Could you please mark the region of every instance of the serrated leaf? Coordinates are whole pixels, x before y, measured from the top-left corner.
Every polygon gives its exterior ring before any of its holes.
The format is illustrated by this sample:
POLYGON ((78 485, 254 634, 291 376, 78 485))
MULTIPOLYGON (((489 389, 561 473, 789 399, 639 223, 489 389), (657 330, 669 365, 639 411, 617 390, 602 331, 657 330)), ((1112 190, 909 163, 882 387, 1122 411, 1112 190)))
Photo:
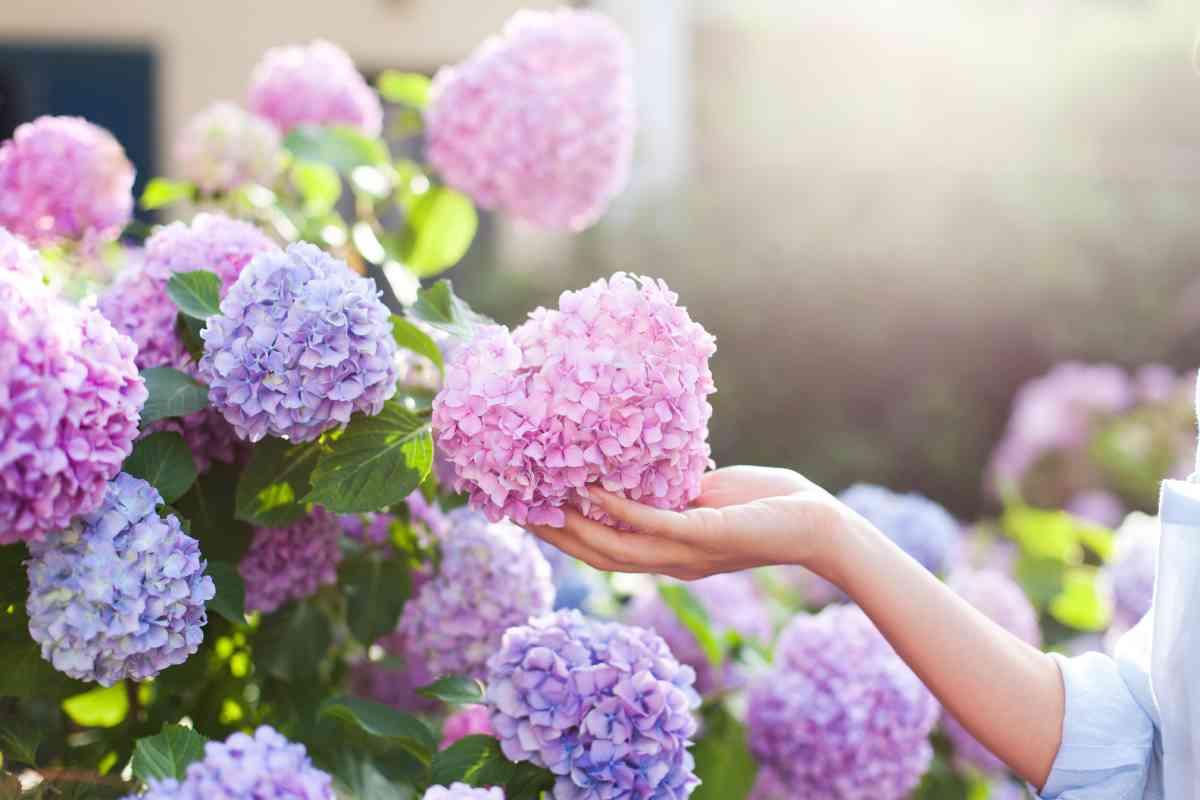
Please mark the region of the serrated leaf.
POLYGON ((416 690, 420 695, 433 699, 456 705, 477 704, 482 702, 484 698, 484 687, 478 680, 462 676, 452 675, 443 677, 431 684, 416 690))
POLYGON ((719 667, 724 659, 724 652, 719 638, 714 634, 708 613, 691 592, 683 584, 660 582, 658 586, 659 593, 665 604, 674 611, 679 620, 693 635, 707 658, 712 665, 719 667))
POLYGON ((693 800, 722 800, 746 797, 754 784, 758 765, 748 748, 746 729, 721 703, 714 703, 703 710, 703 733, 691 750, 696 762, 696 772, 702 782, 692 796, 693 800))
POLYGON ((190 200, 195 196, 196 188, 193 184, 183 181, 176 181, 161 177, 156 177, 149 180, 141 196, 140 201, 142 208, 149 210, 159 209, 183 200, 190 200))
POLYGON ((504 788, 507 800, 539 800, 544 797, 548 797, 556 782, 555 775, 545 768, 536 766, 528 762, 522 762, 515 765, 514 773, 504 788))
POLYGON ((179 433, 159 430, 136 441, 131 454, 123 464, 123 471, 147 481, 158 490, 165 503, 172 503, 184 495, 195 481, 198 474, 191 451, 179 433))
POLYGON ((338 438, 329 443, 328 448, 320 457, 312 474, 312 490, 305 499, 337 513, 372 512, 400 502, 429 475, 432 463, 433 445, 429 422, 406 409, 395 401, 389 401, 378 416, 356 416, 338 438))
POLYGON ((418 110, 423 110, 428 104, 431 82, 427 76, 417 73, 402 72, 395 70, 384 70, 376 80, 376 86, 383 99, 389 102, 406 105, 418 110))
POLYGON ((363 552, 343 562, 339 570, 338 585, 347 599, 347 619, 351 632, 360 643, 369 646, 381 637, 395 630, 410 592, 410 578, 408 566, 399 558, 384 558, 373 552, 363 552))
POLYGON ((417 302, 407 310, 408 315, 449 333, 457 337, 467 339, 473 336, 477 327, 484 324, 493 324, 491 320, 475 312, 462 300, 454 294, 451 282, 444 279, 427 288, 419 290, 417 302))
POLYGON ((142 370, 141 375, 145 382, 148 393, 148 397, 141 411, 140 421, 143 427, 151 423, 165 418, 186 416, 206 408, 208 401, 208 387, 178 370, 166 367, 154 367, 142 370))
POLYGON ((203 341, 199 333, 204 327, 204 322, 193 318, 179 312, 176 317, 175 330, 192 360, 198 362, 203 354, 203 341))
POLYGON ((342 194, 342 183, 336 169, 325 163, 302 160, 295 163, 291 169, 290 176, 292 183, 303 197, 305 213, 312 216, 323 216, 334 209, 342 194))
POLYGON ((189 534, 199 541, 202 553, 207 559, 238 563, 248 547, 251 534, 250 525, 234 518, 235 499, 238 483, 238 466, 215 462, 209 469, 173 507, 188 521, 189 534))
POLYGON ((431 360, 437 367, 439 371, 444 371, 444 361, 441 351, 431 337, 410 321, 397 315, 391 315, 394 339, 400 347, 410 350, 431 360))
POLYGON ((257 665, 272 675, 286 681, 302 680, 314 676, 327 655, 334 638, 329 620, 320 610, 308 603, 300 602, 287 607, 266 617, 254 639, 253 652, 257 665))
POLYGON ((322 127, 303 125, 291 130, 284 141, 284 148, 293 154, 297 159, 327 164, 343 174, 347 174, 355 167, 365 165, 380 165, 388 163, 389 155, 386 147, 381 141, 368 137, 348 126, 334 126, 322 127))
POLYGON ((413 202, 407 218, 407 229, 401 252, 401 261, 418 277, 430 277, 444 271, 459 262, 465 255, 473 242, 478 226, 478 217, 473 203, 466 195, 448 187, 440 186, 423 193, 413 202))
POLYGON ((449 785, 457 781, 473 786, 504 786, 514 777, 516 765, 505 758, 495 737, 483 735, 471 735, 462 738, 446 749, 438 752, 433 755, 431 782, 435 785, 449 785))
POLYGON ((252 451, 251 458, 238 483, 235 514, 237 518, 261 527, 279 527, 298 520, 308 512, 302 499, 311 491, 311 474, 320 454, 320 446, 316 442, 295 444, 276 438, 267 438, 258 443, 252 451))
POLYGON ((110 728, 119 725, 127 717, 130 705, 126 687, 123 681, 111 687, 94 689, 62 700, 62 709, 72 721, 81 726, 110 728))
POLYGON ((169 296, 176 305, 180 312, 195 319, 203 321, 219 313, 221 283, 219 277, 214 272, 203 270, 173 273, 168 281, 166 289, 169 296))
POLYGON ((10 714, 0 719, 0 753, 3 757, 3 762, 6 767, 16 763, 37 766, 37 751, 44 735, 38 726, 21 716, 10 714))
POLYGON ((138 739, 135 745, 132 761, 132 774, 142 781, 172 779, 181 780, 185 777, 187 765, 204 758, 205 738, 193 730, 179 725, 165 725, 157 735, 138 739))
POLYGON ((1084 631, 1096 632, 1105 630, 1111 621, 1112 609, 1099 588, 1097 580, 1097 570, 1089 567, 1077 567, 1066 571, 1063 577, 1063 587, 1061 592, 1049 602, 1049 612, 1054 619, 1071 628, 1084 631))
POLYGON ((244 581, 234 565, 221 561, 209 561, 205 572, 213 579, 216 591, 215 596, 208 603, 208 607, 235 624, 245 623, 245 586, 244 581))
POLYGON ((436 747, 436 740, 427 726, 415 717, 386 705, 362 698, 349 696, 332 697, 322 704, 318 712, 319 716, 329 716, 354 725, 369 736, 380 738, 400 744, 427 764, 436 747))

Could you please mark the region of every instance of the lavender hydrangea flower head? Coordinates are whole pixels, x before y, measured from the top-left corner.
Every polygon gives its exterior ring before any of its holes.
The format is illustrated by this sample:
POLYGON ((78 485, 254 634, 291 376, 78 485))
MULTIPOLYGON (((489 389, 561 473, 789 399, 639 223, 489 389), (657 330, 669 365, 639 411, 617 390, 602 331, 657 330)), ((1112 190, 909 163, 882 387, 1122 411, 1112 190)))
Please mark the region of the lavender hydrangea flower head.
MULTIPOLYGON (((769 643, 772 636, 769 609, 751 574, 746 572, 715 575, 685 584, 688 590, 705 610, 717 635, 735 631, 747 638, 769 643)), ((739 685, 744 678, 735 664, 728 664, 724 670, 714 668, 694 636, 656 590, 635 596, 628 609, 626 621, 637 626, 653 630, 662 637, 678 660, 696 670, 695 688, 703 695, 719 688, 739 685)))
POLYGON ((960 556, 961 528, 957 521, 939 504, 921 495, 913 493, 903 494, 893 492, 883 487, 866 484, 857 484, 840 493, 839 499, 874 525, 903 550, 933 573, 942 574, 954 565, 960 556))
POLYGON ((161 228, 147 240, 145 254, 147 269, 154 277, 166 281, 175 273, 199 270, 213 271, 220 279, 222 296, 227 293, 249 262, 258 254, 279 252, 279 247, 272 239, 252 224, 231 218, 221 213, 201 213, 188 224, 177 222, 161 228))
POLYGON ((0 226, 0 271, 5 271, 21 274, 29 277, 40 278, 43 268, 40 257, 21 239, 0 226))
POLYGON ((530 534, 508 523, 489 523, 484 517, 465 508, 450 512, 450 530, 443 539, 441 564, 437 575, 420 588, 406 604, 397 631, 404 639, 408 661, 422 664, 432 675, 458 674, 483 678, 487 660, 496 650, 505 631, 551 609, 555 595, 549 567, 530 534))
POLYGON ((282 141, 278 131, 270 122, 229 102, 216 102, 197 114, 187 123, 176 144, 176 154, 183 176, 205 193, 228 192, 248 183, 271 184, 279 176, 283 163, 282 141))
POLYGON ((132 216, 134 169, 117 140, 106 130, 78 117, 44 116, 16 128, 12 139, 0 144, 0 225, 38 246, 65 239, 95 242, 115 237, 132 216))
POLYGON ((1112 493, 1097 489, 1091 489, 1082 491, 1073 496, 1066 504, 1065 510, 1081 519, 1107 527, 1111 527, 1119 523, 1127 511, 1121 500, 1112 493))
POLYGON ((1114 625, 1127 629, 1136 624, 1151 609, 1158 556, 1159 523, 1157 518, 1141 512, 1133 512, 1127 516, 1117 531, 1112 555, 1103 570, 1103 579, 1111 591, 1114 610, 1114 625))
POLYGON ((204 758, 189 765, 182 781, 171 779, 150 779, 147 793, 138 796, 131 795, 124 800, 211 800, 215 798, 284 798, 290 800, 336 800, 331 776, 315 767, 309 758, 303 745, 291 742, 272 728, 264 725, 258 728, 252 735, 240 732, 232 734, 223 742, 206 742, 204 758))
POLYGON ((558 775, 554 790, 555 800, 580 800, 603 797, 637 797, 652 800, 684 800, 698 784, 689 747, 697 725, 692 711, 700 702, 692 686, 693 670, 677 661, 659 636, 637 627, 588 620, 576 611, 558 611, 531 620, 528 625, 508 629, 498 652, 489 660, 486 697, 504 754, 513 761, 529 761, 558 775))
POLYGON ((564 525, 563 504, 571 503, 593 518, 612 523, 586 496, 586 486, 597 482, 609 490, 657 507, 681 509, 699 493, 700 478, 710 463, 706 426, 712 410, 706 396, 715 391, 708 361, 715 350, 714 339, 677 304, 678 297, 662 282, 618 273, 578 291, 562 293, 557 310, 538 309, 514 332, 492 325, 452 353, 446 367, 446 386, 434 399, 433 422, 439 450, 454 467, 456 491, 469 491, 472 505, 494 520, 508 516, 519 524, 564 525))
MULTIPOLYGON (((815 615, 799 615, 783 630, 776 648, 775 666, 750 688, 748 714, 750 748, 766 771, 790 789, 789 797, 862 798, 897 800, 908 796, 928 767, 933 755, 928 739, 940 713, 937 702, 857 606, 836 604, 815 615)), ((772 798, 769 781, 754 797, 772 798)))
POLYGON ((342 557, 339 539, 342 530, 339 518, 317 506, 309 515, 286 527, 255 529, 249 548, 239 563, 238 570, 246 585, 245 606, 248 611, 273 612, 287 602, 312 596, 322 585, 331 585, 336 582, 336 571, 342 557))
POLYGON ((423 796, 421 800, 505 800, 505 795, 503 789, 496 787, 485 788, 473 787, 463 783, 457 782, 448 787, 440 786, 430 787, 423 796))
POLYGON ((490 722, 490 713, 487 707, 482 705, 467 705, 449 715, 443 724, 442 731, 442 739, 439 745, 439 749, 445 749, 466 736, 473 735, 495 735, 490 722))
POLYGON ((41 646, 42 657, 68 676, 109 686, 125 678, 143 680, 184 661, 199 648, 207 618, 204 604, 216 594, 212 579, 204 574, 205 565, 197 542, 183 532, 176 516, 159 517, 155 508, 163 501, 156 490, 144 481, 121 472, 108 486, 101 507, 76 519, 66 528, 28 545, 31 557, 26 565, 30 584, 27 607, 31 637, 41 646))
POLYGON ((538 227, 578 231, 592 224, 626 183, 632 155, 635 123, 631 48, 626 36, 611 20, 595 12, 563 9, 551 12, 519 11, 507 24, 502 34, 487 41, 464 63, 441 70, 434 79, 429 106, 425 113, 428 159, 449 185, 468 194, 481 206, 511 214, 538 227))
POLYGON ((273 123, 284 134, 300 124, 351 126, 372 137, 381 135, 383 115, 380 99, 363 78, 347 53, 336 45, 324 40, 315 40, 306 45, 276 47, 267 51, 253 70, 248 103, 250 111, 273 123))
POLYGON ((312 441, 323 432, 348 421, 354 411, 377 415, 396 388, 395 344, 388 312, 372 280, 358 276, 349 267, 309 243, 296 243, 283 252, 260 253, 244 269, 222 301, 220 314, 210 318, 201 334, 205 351, 198 368, 202 379, 209 387, 210 401, 244 440, 255 442, 270 434, 297 442, 312 441))
MULTIPOLYGON (((947 580, 948 585, 969 603, 1003 628, 1035 647, 1041 647, 1042 637, 1036 610, 1021 588, 1012 578, 1000 571, 992 569, 974 570, 965 568, 954 571, 947 580)), ((943 716, 943 727, 954 748, 956 759, 986 773, 999 775, 1007 772, 1004 764, 947 712, 943 716)))
POLYGON ((135 366, 133 342, 116 331, 95 309, 73 307, 55 297, 37 277, 0 270, 0 410, 0 544, 39 539, 50 531, 66 527, 75 516, 96 510, 104 499, 108 482, 116 476, 136 437, 140 409, 148 394, 135 366))
POLYGON ((602 573, 576 558, 565 553, 549 543, 539 539, 537 545, 550 566, 555 590, 554 609, 576 609, 586 611, 598 603, 603 603, 609 592, 609 586, 602 573))

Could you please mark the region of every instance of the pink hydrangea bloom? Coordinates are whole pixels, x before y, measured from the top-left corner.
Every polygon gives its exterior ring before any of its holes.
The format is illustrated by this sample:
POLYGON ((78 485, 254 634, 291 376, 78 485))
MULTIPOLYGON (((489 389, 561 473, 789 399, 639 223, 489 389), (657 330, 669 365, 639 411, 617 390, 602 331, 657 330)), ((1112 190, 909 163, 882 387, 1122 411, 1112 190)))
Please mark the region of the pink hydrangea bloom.
POLYGON ((328 41, 315 40, 306 45, 276 47, 267 51, 255 67, 251 78, 248 105, 252 112, 270 121, 284 133, 301 124, 351 126, 370 136, 378 136, 382 129, 383 112, 378 96, 365 81, 346 52, 328 41))
POLYGON ((466 736, 473 735, 496 735, 490 723, 490 713, 487 707, 482 705, 467 705, 456 711, 445 720, 442 730, 442 739, 438 749, 445 749, 466 736))
POLYGON ((433 401, 433 422, 439 451, 455 469, 455 490, 470 492, 472 505, 495 521, 507 516, 520 524, 564 524, 563 504, 570 503, 596 519, 606 518, 587 498, 586 486, 599 482, 606 489, 661 508, 681 509, 699 493, 699 479, 710 463, 706 426, 712 410, 706 396, 715 390, 708 363, 716 341, 677 304, 677 296, 660 281, 617 273, 582 290, 562 293, 558 310, 538 309, 514 332, 491 325, 451 355, 446 370, 446 384, 433 401))
POLYGON ((58 299, 34 276, 0 270, 0 544, 41 539, 47 532, 66 527, 73 517, 96 510, 103 500, 108 482, 118 474, 122 462, 130 454, 147 391, 134 363, 135 346, 94 309, 74 307, 58 299))
POLYGON ((508 22, 502 34, 487 41, 464 63, 440 70, 435 78, 426 118, 428 159, 448 184, 470 195, 480 206, 509 213, 538 227, 578 231, 592 224, 626 183, 633 149, 635 123, 631 48, 626 37, 611 20, 595 12, 564 9, 550 12, 520 11, 508 22))
POLYGON ((117 140, 106 130, 78 117, 44 116, 17 128, 12 139, 0 146, 0 224, 33 243, 40 245, 63 239, 81 240, 88 242, 115 237, 132 216, 134 170, 117 140))
POLYGON ((283 160, 280 132, 269 122, 230 102, 218 102, 209 106, 191 119, 181 133, 176 145, 176 154, 183 176, 205 193, 227 192, 247 183, 271 184, 280 173, 283 160))
POLYGON ((43 269, 41 260, 36 253, 19 238, 5 229, 0 227, 0 270, 20 274, 31 277, 40 278, 43 269))
POLYGON ((341 532, 339 519, 317 506, 310 515, 284 528, 261 528, 255 530, 250 546, 239 565, 239 571, 246 584, 245 606, 247 610, 271 613, 289 601, 302 599, 312 595, 322 586, 336 583, 337 566, 343 556, 339 543, 341 532))

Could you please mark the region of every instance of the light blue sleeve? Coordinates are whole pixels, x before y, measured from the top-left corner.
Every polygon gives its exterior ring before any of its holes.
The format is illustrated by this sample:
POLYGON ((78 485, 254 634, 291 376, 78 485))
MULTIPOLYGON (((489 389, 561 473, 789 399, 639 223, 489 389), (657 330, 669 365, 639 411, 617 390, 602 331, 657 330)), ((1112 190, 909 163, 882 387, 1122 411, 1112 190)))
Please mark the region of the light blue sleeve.
POLYGON ((1152 719, 1136 698, 1116 661, 1104 654, 1092 652, 1072 659, 1054 655, 1063 677, 1066 703, 1062 741, 1050 774, 1040 796, 1044 800, 1141 800, 1145 795, 1154 749, 1155 726, 1152 719))

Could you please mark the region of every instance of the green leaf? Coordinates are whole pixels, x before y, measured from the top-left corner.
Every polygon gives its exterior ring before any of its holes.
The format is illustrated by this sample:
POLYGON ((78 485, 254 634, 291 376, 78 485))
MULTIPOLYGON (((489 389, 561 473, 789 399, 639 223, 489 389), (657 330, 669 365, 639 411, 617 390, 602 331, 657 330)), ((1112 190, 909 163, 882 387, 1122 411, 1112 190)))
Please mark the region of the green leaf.
POLYGON ((1083 520, 1077 520, 1076 528, 1078 541, 1085 547, 1093 552, 1101 561, 1106 562, 1112 557, 1115 536, 1112 530, 1101 526, 1095 525, 1083 520))
MULTIPOLYGON (((337 751, 332 768, 333 775, 348 792, 348 796, 358 800, 415 800, 417 795, 411 786, 393 782, 381 769, 381 765, 374 760, 343 746, 337 751)), ((388 760, 388 767, 396 760, 393 754, 388 760)), ((402 755, 404 751, 394 751, 402 755)))
POLYGON ((365 165, 380 165, 388 163, 389 155, 386 147, 381 141, 368 137, 348 126, 337 126, 321 127, 304 125, 293 129, 284 140, 284 148, 293 154, 297 160, 325 163, 345 175, 355 167, 365 165))
POLYGON ((1071 628, 1086 631, 1102 631, 1107 628, 1111 621, 1111 608, 1098 587, 1096 569, 1089 567, 1077 567, 1068 570, 1064 575, 1062 592, 1050 601, 1049 612, 1054 619, 1071 628))
POLYGON ((61 703, 63 710, 72 721, 81 726, 110 728, 119 725, 127 716, 130 705, 126 687, 123 681, 111 687, 94 689, 65 699, 61 703))
POLYGON ((548 770, 534 765, 528 762, 522 762, 515 765, 514 774, 504 787, 507 800, 538 800, 548 796, 556 781, 554 774, 548 770))
POLYGON ((341 196, 342 190, 342 183, 336 169, 325 163, 303 160, 295 163, 291 171, 291 181, 304 199, 304 212, 312 216, 323 216, 333 210, 341 196))
POLYGON ((238 483, 235 517, 260 527, 280 527, 300 519, 307 513, 306 505, 302 500, 311 490, 311 475, 321 451, 317 442, 295 444, 276 438, 267 438, 258 443, 252 451, 250 461, 238 483))
POLYGON ((175 330, 192 360, 198 362, 203 354, 203 341, 199 333, 204 327, 204 322, 193 318, 179 312, 176 317, 175 330))
POLYGON ((147 210, 159 209, 183 200, 190 200, 195 196, 196 188, 193 184, 183 181, 175 181, 160 177, 156 177, 149 180, 141 196, 140 201, 142 207, 147 210))
POLYGON ((215 462, 209 469, 173 507, 188 520, 190 535, 199 541, 202 554, 208 559, 237 563, 247 549, 251 534, 250 526, 234 517, 235 495, 238 485, 238 466, 215 462))
POLYGON ((182 780, 185 776, 187 766, 204 757, 205 738, 193 730, 179 725, 165 725, 157 735, 137 739, 132 760, 132 771, 134 776, 142 781, 171 779, 182 780))
POLYGON ((339 437, 330 443, 327 451, 322 454, 312 474, 312 491, 306 496, 305 501, 321 504, 334 513, 347 513, 376 511, 401 501, 429 475, 432 463, 433 445, 429 422, 394 401, 389 401, 378 416, 356 416, 339 437))
POLYGON ((186 272, 178 272, 172 275, 168 281, 166 289, 169 296, 183 314, 198 320, 203 321, 219 313, 221 283, 219 278, 215 273, 204 270, 197 270, 186 272))
POLYGON ((1037 609, 1044 610, 1049 604, 1062 590, 1066 568, 1061 561, 1051 558, 1034 558, 1023 554, 1018 558, 1015 568, 1015 577, 1028 597, 1037 609))
POLYGON ((423 110, 427 105, 429 98, 431 83, 430 79, 423 74, 402 72, 395 70, 384 70, 376 80, 376 87, 384 100, 393 103, 406 105, 418 110, 423 110))
POLYGON ((374 228, 367 222, 363 221, 355 224, 351 231, 351 237, 355 247, 364 260, 372 264, 380 265, 387 259, 387 253, 375 232, 374 228))
POLYGON ((448 187, 436 187, 420 195, 414 202, 407 218, 408 228, 402 244, 401 260, 417 277, 429 277, 437 274, 460 262, 470 247, 478 228, 478 217, 472 201, 464 194, 448 187))
POLYGON ((215 596, 208 603, 208 607, 235 624, 245 623, 245 585, 241 576, 232 564, 221 561, 209 561, 206 572, 213 580, 216 591, 215 596))
POLYGON ((1049 511, 1021 505, 1014 505, 1005 509, 1001 522, 1003 530, 1019 544, 1024 553, 1034 558, 1051 558, 1066 564, 1079 562, 1083 557, 1077 533, 1078 523, 1070 514, 1058 511, 1049 511))
POLYGON ((208 387, 176 369, 165 367, 153 367, 140 371, 149 395, 141 411, 141 423, 143 427, 151 423, 165 418, 186 416, 201 410, 208 405, 208 387))
POLYGON ((708 613, 689 590, 682 584, 660 582, 658 586, 659 593, 665 604, 674 611, 679 620, 693 635, 710 663, 719 667, 724 659, 724 652, 720 640, 713 631, 708 613))
POLYGON ((436 748, 436 740, 427 726, 415 717, 386 705, 362 698, 347 696, 338 696, 325 701, 317 713, 322 716, 329 716, 350 723, 368 735, 398 743, 427 763, 436 748))
POLYGON ((253 650, 257 665, 272 675, 286 681, 309 679, 316 675, 333 642, 332 630, 328 618, 314 606, 301 601, 267 616, 254 639, 253 650))
POLYGON ((398 558, 384 558, 373 552, 363 552, 343 562, 339 570, 338 584, 347 599, 347 619, 351 632, 360 643, 369 646, 381 637, 395 630, 404 606, 409 596, 411 587, 408 565, 398 558))
POLYGON ((408 309, 408 315, 460 338, 471 338, 479 325, 492 323, 491 320, 475 312, 462 300, 454 294, 451 282, 443 279, 428 288, 419 290, 417 302, 408 309))
POLYGON ((391 315, 394 339, 400 347, 410 350, 431 360, 436 365, 440 372, 444 370, 444 361, 441 351, 431 337, 410 321, 397 315, 391 315))
POLYGON ((37 726, 22 716, 8 714, 0 720, 0 754, 6 767, 11 767, 15 763, 37 766, 37 751, 44 734, 37 726))
POLYGON ((693 800, 722 800, 746 797, 755 782, 757 764, 748 747, 745 727, 720 703, 715 703, 703 708, 703 734, 693 747, 697 773, 702 782, 692 796, 693 800))
POLYGON ((443 677, 428 686, 417 689, 418 693, 423 696, 456 705, 477 704, 482 702, 484 698, 484 687, 478 680, 467 677, 453 675, 443 677))
POLYGON ((495 737, 483 735, 471 735, 462 738, 446 749, 433 755, 431 781, 432 785, 449 785, 457 781, 473 786, 504 786, 514 777, 516 765, 505 758, 495 737))
POLYGON ((131 454, 124 463, 122 469, 131 475, 144 479, 157 489, 165 503, 172 503, 185 494, 197 478, 197 471, 191 451, 179 433, 167 431, 158 431, 136 441, 131 454))
POLYGON ((14 544, 0 545, 0 614, 9 603, 19 603, 23 608, 28 590, 27 585, 27 576, 23 561, 29 556, 25 545, 19 542, 14 544))
POLYGON ((0 697, 32 698, 56 700, 79 692, 87 686, 57 671, 41 657, 39 648, 30 638, 27 630, 23 606, 19 615, 23 624, 18 630, 10 631, 0 637, 0 652, 4 653, 4 668, 0 670, 0 697))

